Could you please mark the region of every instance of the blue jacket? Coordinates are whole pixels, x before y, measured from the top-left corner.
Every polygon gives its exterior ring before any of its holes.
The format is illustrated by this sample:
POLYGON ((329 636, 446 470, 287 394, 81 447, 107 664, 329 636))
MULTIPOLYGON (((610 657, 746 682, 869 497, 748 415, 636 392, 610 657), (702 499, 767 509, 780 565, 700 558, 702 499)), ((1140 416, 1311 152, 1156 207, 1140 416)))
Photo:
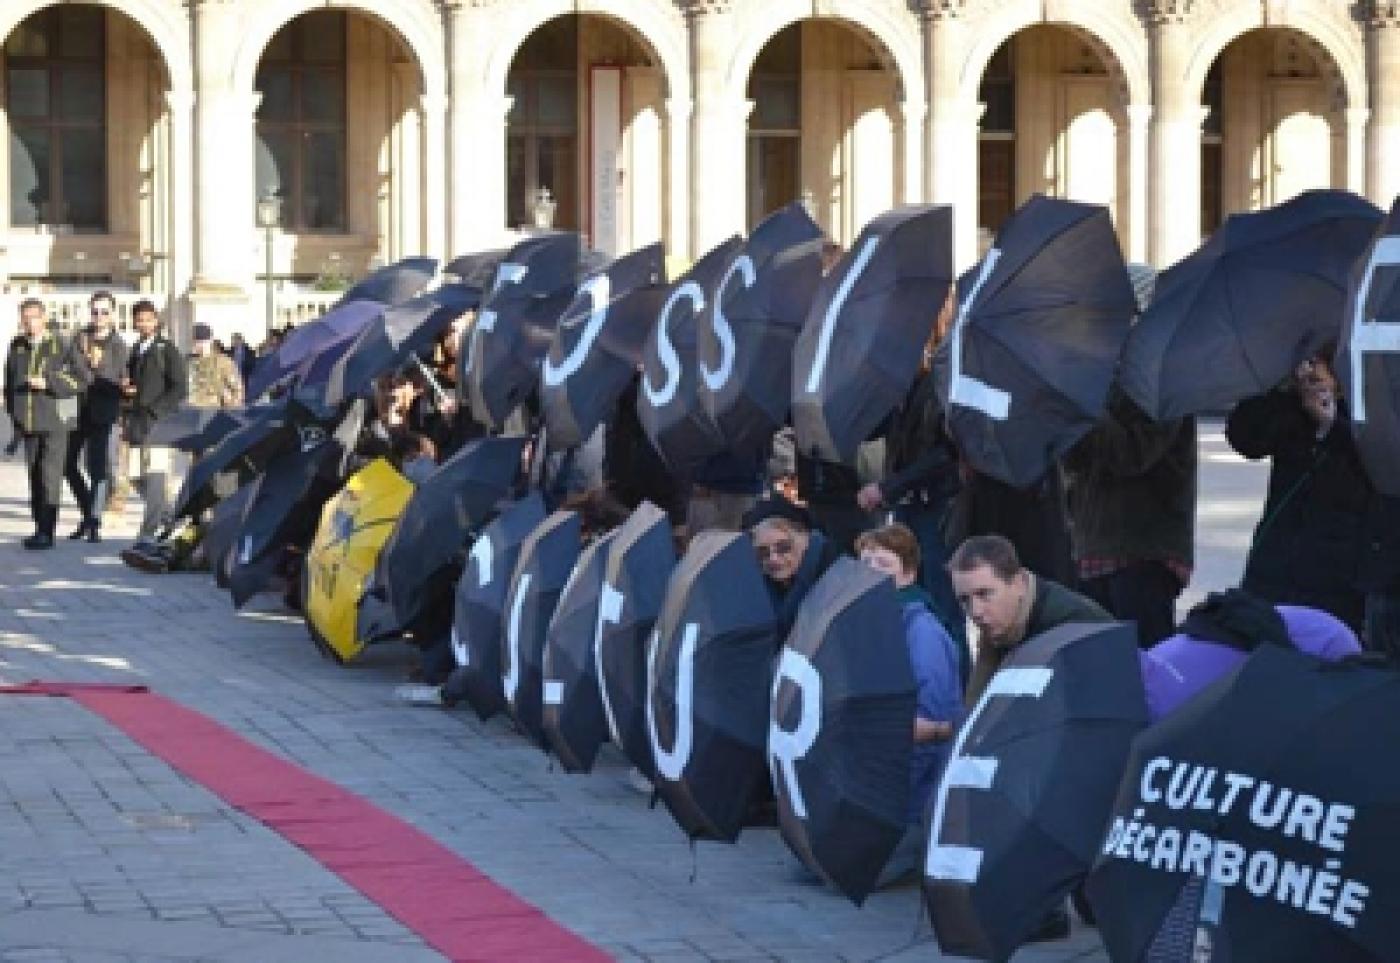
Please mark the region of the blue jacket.
MULTIPOLYGON (((955 730, 964 713, 957 649, 951 637, 933 614, 921 589, 912 586, 900 592, 907 646, 916 683, 918 717, 931 721, 952 723, 955 730)), ((911 762, 911 803, 909 819, 911 824, 922 822, 930 798, 950 754, 952 741, 916 743, 911 762)))

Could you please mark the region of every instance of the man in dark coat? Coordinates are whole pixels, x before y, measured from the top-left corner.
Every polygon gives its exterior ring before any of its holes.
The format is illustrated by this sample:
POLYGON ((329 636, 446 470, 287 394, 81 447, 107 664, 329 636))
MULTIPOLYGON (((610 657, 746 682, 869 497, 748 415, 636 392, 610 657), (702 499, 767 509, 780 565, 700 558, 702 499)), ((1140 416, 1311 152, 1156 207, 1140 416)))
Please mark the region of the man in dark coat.
POLYGON ((137 484, 146 506, 138 536, 141 542, 150 542, 164 522, 169 503, 168 488, 172 471, 171 450, 147 444, 156 421, 176 411, 188 394, 187 368, 182 352, 160 332, 161 323, 154 304, 144 300, 133 306, 133 323, 139 339, 131 349, 127 380, 122 388, 128 404, 124 428, 128 443, 138 458, 137 484))
POLYGON ((69 435, 64 475, 82 513, 82 521, 69 538, 100 542, 100 524, 111 490, 111 452, 112 430, 120 415, 122 395, 120 386, 127 376, 129 351, 114 324, 115 301, 109 292, 99 290, 90 299, 91 324, 75 337, 75 347, 89 366, 92 377, 83 396, 76 430, 69 435))
POLYGON ((1373 495, 1364 526, 1357 588, 1364 593, 1365 643, 1369 650, 1383 653, 1400 663, 1400 498, 1378 494, 1373 495))
POLYGON ((1146 649, 1175 631, 1175 601, 1189 582, 1192 572, 1197 484, 1197 436, 1193 417, 1154 423, 1126 396, 1115 388, 1106 417, 1064 458, 1071 537, 1080 590, 1121 620, 1136 622, 1140 645, 1146 649))
POLYGON ((1364 619, 1364 596, 1357 583, 1368 508, 1373 491, 1358 454, 1336 380, 1325 357, 1319 356, 1300 365, 1294 376, 1270 393, 1241 402, 1227 419, 1226 438, 1237 453, 1251 460, 1267 458, 1272 460, 1266 503, 1249 552, 1242 588, 1275 604, 1303 605, 1326 610, 1360 633, 1364 619))
POLYGON ((63 473, 69 433, 77 424, 78 398, 91 374, 73 346, 48 331, 44 305, 34 298, 21 303, 19 333, 11 342, 5 365, 4 390, 5 404, 17 434, 22 437, 29 480, 31 510, 36 532, 22 543, 26 549, 52 549, 62 493, 63 473))

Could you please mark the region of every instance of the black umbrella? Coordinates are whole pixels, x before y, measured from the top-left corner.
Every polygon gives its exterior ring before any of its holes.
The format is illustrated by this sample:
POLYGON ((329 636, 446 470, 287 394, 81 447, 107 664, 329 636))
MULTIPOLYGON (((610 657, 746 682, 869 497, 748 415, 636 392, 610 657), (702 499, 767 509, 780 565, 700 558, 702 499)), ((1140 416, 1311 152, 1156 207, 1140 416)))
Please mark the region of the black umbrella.
MULTIPOLYGON (((241 409, 202 409, 198 418, 202 423, 197 430, 174 438, 168 443, 173 447, 186 452, 203 452, 211 449, 229 435, 260 415, 267 405, 241 409)), ((164 421, 157 421, 158 429, 164 421)))
POLYGON ((216 583, 221 588, 229 588, 229 572, 233 559, 232 553, 248 504, 255 492, 256 482, 250 482, 243 485, 232 495, 215 505, 203 532, 202 545, 216 583))
POLYGON ((737 235, 705 254, 670 289, 642 353, 643 376, 640 381, 637 406, 638 418, 653 446, 673 470, 684 477, 723 447, 722 441, 699 403, 698 388, 699 379, 697 346, 699 320, 709 309, 722 276, 743 243, 737 235))
POLYGON ((610 737, 602 699, 595 644, 601 616, 607 614, 602 604, 612 532, 584 547, 561 595, 547 629, 543 660, 543 728, 549 743, 567 773, 591 772, 598 750, 610 737))
POLYGON ((383 607, 363 605, 360 617, 360 639, 379 638, 410 625, 438 586, 437 578, 462 552, 473 532, 488 522, 517 479, 526 438, 481 438, 468 443, 416 488, 378 557, 370 595, 386 603, 383 607))
POLYGON ((270 459, 281 452, 300 448, 307 451, 313 450, 327 438, 326 426, 313 420, 300 408, 283 403, 265 408, 225 437, 191 466, 174 505, 172 516, 196 518, 215 503, 214 480, 221 474, 235 472, 244 480, 250 480, 267 465, 270 459))
POLYGON ((800 452, 828 461, 853 463, 859 446, 904 399, 919 370, 923 352, 953 280, 952 209, 946 206, 909 206, 890 211, 870 223, 834 270, 824 277, 794 351, 792 390, 792 420, 800 452))
POLYGON ((335 444, 327 435, 318 445, 308 450, 297 449, 275 456, 255 482, 236 535, 228 574, 229 588, 235 607, 240 608, 254 595, 263 589, 284 548, 312 536, 320 513, 313 494, 319 487, 322 502, 335 491, 328 485, 317 486, 323 462, 334 454, 335 444), (270 558, 274 565, 265 564, 270 558))
POLYGON ((477 423, 497 429, 536 387, 540 361, 548 350, 557 322, 575 294, 579 256, 579 236, 568 232, 553 232, 532 237, 518 244, 499 266, 494 284, 477 317, 459 361, 459 382, 477 423))
POLYGON ((436 338, 455 320, 480 304, 480 291, 464 284, 449 284, 410 300, 386 309, 377 320, 368 325, 346 350, 327 377, 323 403, 333 406, 353 397, 367 395, 372 391, 375 379, 399 369, 432 345, 436 338))
POLYGON ((1336 368, 1349 408, 1355 442, 1374 485, 1387 495, 1400 496, 1400 396, 1400 282, 1400 202, 1396 203, 1352 284, 1348 298, 1343 333, 1338 346, 1336 368))
POLYGON ((1322 346, 1337 341, 1347 301, 1349 279, 1358 260, 1363 257, 1383 218, 1379 210, 1363 198, 1342 190, 1313 190, 1264 211, 1231 215, 1203 246, 1158 277, 1152 303, 1133 328, 1122 358, 1120 381, 1125 391, 1148 415, 1164 420, 1197 413, 1225 411, 1241 400, 1267 392, 1322 346))
POLYGON ((377 269, 347 290, 337 303, 338 307, 357 301, 373 301, 388 305, 397 305, 419 296, 433 279, 437 269, 437 260, 430 257, 414 256, 377 269))
POLYGON ((334 345, 353 340, 383 312, 385 304, 376 300, 346 300, 342 299, 341 303, 327 311, 324 315, 295 328, 275 352, 259 361, 248 380, 246 394, 249 399, 259 398, 269 389, 288 378, 309 360, 314 358, 334 345))
POLYGON ((1400 943, 1400 839, 1400 768, 1395 761, 1400 742, 1400 675, 1392 665, 1326 664, 1286 646, 1261 645, 1240 668, 1137 737, 1123 777, 1087 888, 1106 947, 1112 959, 1191 963, 1198 959, 1283 962, 1394 960, 1400 943))
POLYGON ((493 283, 500 265, 509 252, 505 249, 497 249, 488 251, 472 253, 460 256, 449 262, 443 269, 443 273, 451 276, 461 283, 485 293, 493 283))
POLYGON ((723 276, 705 323, 699 326, 698 352, 700 375, 698 389, 701 405, 731 451, 746 453, 767 451, 774 431, 786 423, 790 407, 793 346, 810 311, 821 275, 821 251, 825 236, 799 202, 770 215, 754 230, 723 276))
POLYGON ((541 370, 541 398, 550 446, 558 451, 582 444, 607 417, 634 376, 643 347, 665 295, 664 248, 659 242, 620 258, 586 280, 559 321, 541 370))
POLYGON ((202 440, 209 425, 218 417, 224 425, 230 419, 236 419, 236 415, 218 408, 200 407, 184 404, 169 414, 158 419, 147 436, 146 444, 175 447, 184 450, 195 450, 189 447, 195 440, 202 440))
POLYGON ((674 539, 667 513, 649 503, 643 503, 613 535, 599 607, 602 613, 595 642, 603 707, 612 741, 617 744, 629 761, 649 778, 654 774, 654 764, 647 724, 647 648, 666 596, 667 587, 676 563, 674 539))
POLYGON ((524 542, 512 577, 502 622, 501 657, 503 688, 508 711, 523 733, 542 748, 548 747, 543 721, 544 646, 550 621, 580 554, 581 526, 577 512, 559 511, 548 517, 524 542))
POLYGON ((865 900, 909 826, 911 771, 916 694, 900 603, 891 579, 852 559, 843 558, 834 563, 810 591, 780 657, 774 686, 769 752, 782 835, 796 856, 859 905, 865 900))
POLYGON ((940 345, 933 370, 954 439, 975 470, 1017 487, 1031 486, 1101 418, 1124 341, 1137 307, 1108 209, 1036 195, 1000 231, 994 249, 959 282, 960 310, 949 337, 940 345))
POLYGON ((457 666, 453 685, 462 690, 468 702, 483 721, 504 710, 506 704, 502 686, 501 653, 502 621, 509 588, 524 542, 547 517, 544 499, 535 491, 506 508, 484 529, 473 544, 457 587, 451 641, 457 666))
POLYGON ((1007 959, 1063 900, 1092 864, 1132 739, 1148 722, 1133 625, 1108 623, 1063 625, 1025 642, 1012 653, 961 726, 946 769, 932 800, 924 875, 924 890, 937 940, 945 953, 997 960, 1007 959))
POLYGON ((766 755, 770 692, 775 651, 774 613, 750 537, 745 534, 712 531, 699 534, 673 574, 650 647, 647 704, 648 726, 655 764, 657 791, 688 836, 733 842, 740 832, 743 816, 759 785, 767 778, 766 755))

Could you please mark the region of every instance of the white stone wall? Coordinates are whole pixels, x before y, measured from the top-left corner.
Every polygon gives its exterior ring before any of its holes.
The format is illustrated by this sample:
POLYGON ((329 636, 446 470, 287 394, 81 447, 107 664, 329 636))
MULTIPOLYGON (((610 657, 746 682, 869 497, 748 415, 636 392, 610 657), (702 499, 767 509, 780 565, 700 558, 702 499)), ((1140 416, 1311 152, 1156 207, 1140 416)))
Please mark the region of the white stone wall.
MULTIPOLYGON (((849 242, 872 212, 889 203, 931 201, 955 205, 960 260, 967 265, 976 254, 979 87, 987 63, 1002 44, 1016 36, 1021 93, 1016 147, 1017 195, 1040 190, 1109 204, 1128 256, 1165 265, 1199 242, 1201 93, 1210 66, 1220 59, 1230 96, 1221 188, 1226 209, 1247 209, 1321 183, 1352 187, 1387 207, 1400 188, 1400 5, 1390 0, 673 0, 99 0, 111 8, 109 86, 111 236, 83 240, 98 260, 137 249, 156 256, 147 286, 167 294, 180 319, 191 309, 226 330, 260 316, 261 240, 252 217, 254 74, 263 49, 275 32, 297 14, 328 6, 352 11, 349 119, 350 211, 345 237, 277 237, 273 251, 278 273, 306 272, 335 250, 350 268, 419 251, 444 256, 505 242, 505 80, 516 51, 533 31, 556 16, 582 14, 588 57, 608 61, 609 36, 625 35, 647 62, 624 64, 618 210, 620 239, 635 245, 661 237, 672 254, 688 259, 745 226, 744 168, 749 73, 764 45, 785 26, 808 22, 801 179, 814 193, 820 222, 838 241, 849 242), (1280 46, 1304 51, 1307 68, 1281 77, 1280 46), (853 51, 873 51, 873 62, 852 61, 853 51)), ((0 276, 33 274, 74 240, 13 232, 0 196, 0 276)), ((53 0, 10 0, 0 6, 1 36, 53 0)))

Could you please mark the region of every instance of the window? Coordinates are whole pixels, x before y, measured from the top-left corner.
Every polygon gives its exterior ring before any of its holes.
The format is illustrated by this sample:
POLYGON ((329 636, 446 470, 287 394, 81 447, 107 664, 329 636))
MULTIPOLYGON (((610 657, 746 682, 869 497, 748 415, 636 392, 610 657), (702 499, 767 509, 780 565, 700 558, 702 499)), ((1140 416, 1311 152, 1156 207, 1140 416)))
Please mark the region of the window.
POLYGON ((261 94, 256 123, 256 200, 272 192, 282 199, 281 227, 294 233, 338 233, 346 231, 346 15, 338 12, 316 12, 302 15, 283 27, 268 45, 260 64, 255 85, 261 94))
POLYGON ((4 44, 9 135, 11 225, 103 233, 107 228, 105 53, 105 20, 101 8, 66 4, 34 14, 19 25, 4 44))
POLYGON ((507 121, 507 224, 516 227, 534 225, 534 199, 539 188, 548 189, 556 204, 554 226, 562 230, 578 230, 581 220, 578 186, 579 157, 578 82, 578 17, 567 16, 554 19, 537 30, 520 48, 507 81, 507 92, 513 101, 507 121))
POLYGON ((749 121, 747 152, 748 188, 748 225, 750 230, 771 213, 801 198, 801 78, 802 40, 801 25, 795 24, 779 32, 764 48, 755 62, 747 93, 754 105, 749 121))
POLYGON ((979 134, 978 175, 979 190, 978 205, 978 227, 994 235, 1014 211, 1016 206, 1015 168, 1016 164, 1016 86, 1014 41, 1009 41, 1000 47, 987 66, 979 91, 979 99, 985 106, 979 134))
POLYGON ((1203 101, 1208 110, 1203 126, 1201 166, 1201 227, 1203 236, 1213 233, 1222 225, 1224 216, 1223 201, 1223 87, 1221 66, 1218 59, 1208 73, 1204 84, 1203 101))

